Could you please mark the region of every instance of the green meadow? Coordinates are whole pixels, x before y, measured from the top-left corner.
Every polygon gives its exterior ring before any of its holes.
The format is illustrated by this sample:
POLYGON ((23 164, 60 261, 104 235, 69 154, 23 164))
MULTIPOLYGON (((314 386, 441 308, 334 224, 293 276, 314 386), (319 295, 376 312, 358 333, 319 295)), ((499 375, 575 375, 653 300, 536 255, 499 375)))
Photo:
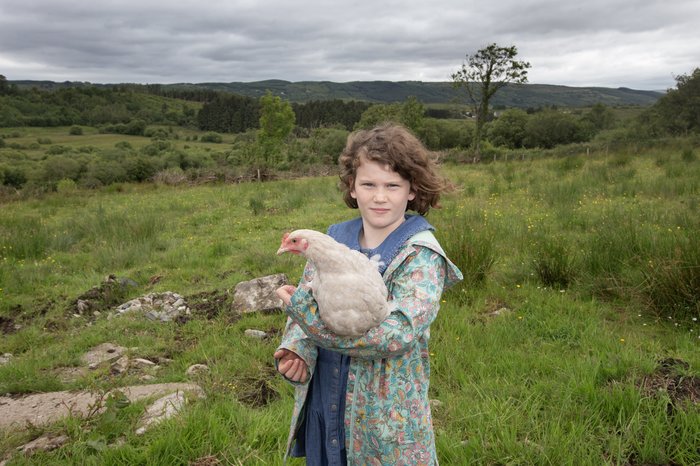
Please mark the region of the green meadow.
MULTIPOLYGON (((627 148, 584 155, 512 156, 509 161, 474 164, 446 164, 443 171, 457 186, 428 217, 448 255, 462 269, 466 280, 444 294, 440 314, 431 329, 431 397, 440 463, 450 465, 700 465, 700 151, 692 142, 657 148, 627 148)), ((292 388, 275 374, 272 357, 286 320, 283 313, 236 315, 229 309, 234 286, 241 281, 282 272, 296 283, 304 265, 299 257, 275 256, 283 232, 298 228, 324 229, 358 214, 343 205, 334 176, 255 183, 184 185, 122 183, 94 190, 70 189, 0 205, 0 352, 15 356, 0 368, 0 393, 12 396, 61 390, 105 390, 140 383, 132 374, 114 375, 100 368, 68 382, 59 376, 61 368, 80 366, 80 355, 103 341, 137 349, 140 357, 171 359, 157 374, 154 382, 197 381, 207 398, 191 401, 180 414, 138 437, 134 432, 145 405, 140 402, 122 408, 110 403, 104 412, 84 418, 70 417, 50 425, 0 431, 0 458, 42 433, 66 434, 70 440, 61 448, 27 457, 15 453, 7 465, 127 465, 282 464, 292 405, 292 388), (107 319, 117 305, 146 293, 172 291, 183 295, 193 310, 191 318, 159 324, 134 314, 107 319), (75 315, 75 300, 89 289, 100 286, 109 274, 136 282, 109 295, 99 314, 75 315), (184 370, 196 363, 208 364, 211 371, 188 380, 184 370), (267 331, 269 339, 253 340, 243 334, 249 328, 267 331)), ((62 145, 65 133, 47 136, 62 145)))

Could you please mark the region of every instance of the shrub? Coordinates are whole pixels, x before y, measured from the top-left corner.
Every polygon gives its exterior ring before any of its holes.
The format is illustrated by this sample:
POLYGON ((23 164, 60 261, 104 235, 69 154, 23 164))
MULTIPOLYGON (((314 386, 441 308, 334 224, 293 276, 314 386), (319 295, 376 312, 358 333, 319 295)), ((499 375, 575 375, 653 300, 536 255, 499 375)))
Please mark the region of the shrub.
POLYGON ((72 126, 69 130, 69 134, 72 135, 83 135, 83 131, 82 127, 78 126, 72 126))
POLYGON ((144 137, 149 137, 153 139, 162 140, 168 139, 169 135, 167 131, 166 131, 162 128, 147 128, 144 132, 144 137))
POLYGON ((63 154, 67 152, 70 152, 70 147, 56 144, 58 145, 53 145, 48 148, 46 152, 47 154, 52 155, 56 155, 63 154))
POLYGON ((184 172, 178 167, 174 167, 163 170, 156 173, 153 178, 154 182, 169 185, 178 185, 182 184, 187 183, 188 179, 184 172))
POLYGON ((8 186, 12 187, 16 189, 20 189, 27 181, 27 177, 24 171, 20 168, 6 167, 1 170, 0 174, 0 178, 4 186, 8 186))
POLYGON ((56 188, 58 193, 71 193, 77 191, 77 185, 75 181, 71 179, 61 179, 57 184, 56 188))
POLYGON ((125 150, 133 150, 133 146, 127 141, 120 141, 115 144, 115 148, 125 150))
POLYGON ((208 132, 201 136, 200 140, 201 142, 216 143, 221 143, 223 139, 221 135, 215 132, 208 132))
POLYGON ((683 150, 681 154, 681 158, 684 162, 689 163, 694 162, 697 160, 697 156, 691 148, 687 148, 683 150))
POLYGON ((45 145, 52 144, 52 140, 49 138, 45 138, 41 137, 36 139, 39 144, 45 145))

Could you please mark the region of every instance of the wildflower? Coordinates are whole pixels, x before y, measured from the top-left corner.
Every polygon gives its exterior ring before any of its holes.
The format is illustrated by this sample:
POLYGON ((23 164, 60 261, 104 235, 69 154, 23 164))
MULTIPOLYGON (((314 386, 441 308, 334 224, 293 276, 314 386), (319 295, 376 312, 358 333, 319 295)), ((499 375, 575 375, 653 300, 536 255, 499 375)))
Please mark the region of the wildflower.
POLYGON ((624 338, 620 338, 620 342, 623 343, 625 342, 625 339, 624 338))

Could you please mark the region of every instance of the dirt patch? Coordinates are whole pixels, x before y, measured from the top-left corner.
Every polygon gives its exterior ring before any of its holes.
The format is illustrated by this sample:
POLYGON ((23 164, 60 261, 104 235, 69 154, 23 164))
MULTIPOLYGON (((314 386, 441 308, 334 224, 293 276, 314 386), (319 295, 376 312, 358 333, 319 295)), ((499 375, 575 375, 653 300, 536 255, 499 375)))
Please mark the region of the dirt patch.
POLYGON ((193 316, 202 316, 210 320, 216 318, 222 311, 225 312, 231 308, 231 298, 226 290, 212 290, 214 291, 203 292, 188 296, 185 298, 189 306, 193 316))
POLYGON ((506 302, 499 298, 493 297, 486 299, 484 307, 480 310, 476 316, 471 319, 472 323, 479 323, 484 324, 488 321, 496 317, 507 315, 512 313, 512 309, 506 302))
POLYGON ((220 460, 216 456, 210 455, 209 456, 205 456, 197 459, 189 463, 189 466, 214 466, 222 464, 220 460))
POLYGON ((18 330, 17 329, 15 322, 13 318, 9 317, 0 316, 0 333, 7 335, 14 333, 18 330))
POLYGON ((667 408, 669 415, 685 403, 689 402, 695 404, 700 403, 700 377, 686 374, 690 367, 688 363, 679 359, 671 358, 667 358, 658 361, 658 365, 652 374, 645 376, 638 385, 643 393, 648 396, 658 396, 663 393, 667 394, 670 400, 667 408))

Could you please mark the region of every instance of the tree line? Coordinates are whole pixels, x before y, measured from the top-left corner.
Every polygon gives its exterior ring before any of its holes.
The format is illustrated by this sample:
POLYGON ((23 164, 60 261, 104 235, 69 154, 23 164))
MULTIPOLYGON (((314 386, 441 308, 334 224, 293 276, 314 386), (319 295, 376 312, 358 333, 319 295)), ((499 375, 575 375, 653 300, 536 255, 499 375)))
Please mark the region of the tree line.
MULTIPOLYGON (((26 147, 13 141, 12 134, 0 132, 0 185, 13 188, 55 189, 61 180, 85 187, 97 187, 117 182, 149 180, 164 172, 195 179, 204 175, 223 180, 254 174, 258 178, 296 167, 332 166, 343 148, 349 131, 391 120, 407 126, 431 149, 444 152, 448 161, 453 154, 475 154, 476 118, 463 115, 458 118, 435 118, 418 99, 412 97, 401 103, 375 104, 335 100, 293 104, 269 93, 259 99, 219 93, 196 95, 199 99, 207 95, 209 100, 199 104, 154 95, 158 89, 143 93, 130 88, 67 88, 54 91, 18 90, 0 76, 0 126, 7 126, 8 118, 15 123, 69 126, 69 134, 82 135, 82 125, 98 127, 100 131, 149 137, 151 142, 138 149, 119 141, 112 150, 98 150, 92 147, 66 147, 40 139, 26 147), (206 134, 196 136, 201 142, 222 143, 221 132, 238 134, 231 144, 221 144, 220 148, 180 146, 176 124, 206 130, 206 134), (45 155, 38 158, 24 154, 25 150, 40 151, 45 155)), ((514 151, 550 149, 560 145, 578 143, 605 145, 618 142, 640 144, 655 138, 700 136, 700 71, 700 67, 689 74, 676 77, 677 85, 650 107, 638 110, 636 118, 620 119, 612 108, 599 104, 587 109, 542 108, 525 110, 514 108, 495 111, 491 107, 482 118, 479 156, 489 157, 514 151)))

